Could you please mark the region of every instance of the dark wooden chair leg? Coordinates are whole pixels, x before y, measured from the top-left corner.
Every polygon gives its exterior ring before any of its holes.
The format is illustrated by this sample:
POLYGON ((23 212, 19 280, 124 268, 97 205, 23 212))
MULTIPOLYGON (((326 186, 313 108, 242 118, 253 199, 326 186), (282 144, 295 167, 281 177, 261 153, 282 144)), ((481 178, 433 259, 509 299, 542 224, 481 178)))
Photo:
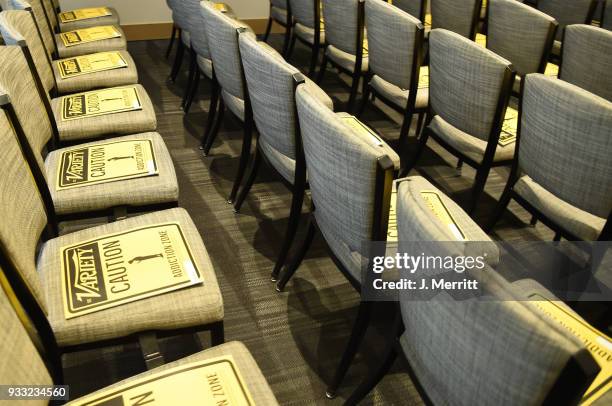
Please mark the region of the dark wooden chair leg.
POLYGON ((204 150, 207 141, 210 136, 211 131, 216 120, 217 110, 219 107, 220 92, 220 88, 218 82, 213 79, 212 83, 211 98, 205 130, 201 139, 200 144, 200 150, 204 150))
POLYGON ((286 60, 289 61, 289 60, 293 54, 295 47, 296 42, 297 40, 297 36, 294 34, 291 39, 290 42, 289 46, 284 54, 283 54, 286 60))
POLYGON ((400 157, 404 157, 407 153, 408 149, 407 147, 408 141, 408 136, 412 122, 413 114, 412 110, 405 112, 402 126, 400 132, 399 141, 399 145, 400 157))
POLYGON ((328 62, 327 57, 324 50, 324 53, 322 61, 319 71, 319 72, 316 78, 316 82, 319 86, 323 80, 327 65, 328 62))
POLYGON ((404 177, 408 175, 408 174, 414 167, 418 161, 424 150, 429 137, 428 131, 424 131, 418 142, 415 153, 411 160, 408 161, 408 165, 401 171, 400 177, 404 177))
POLYGON ((199 68, 196 67, 196 72, 193 85, 191 91, 189 95, 186 103, 184 107, 184 111, 186 114, 189 113, 191 107, 193 103, 198 92, 200 83, 201 75, 199 68))
POLYGON ((221 124, 222 124, 225 111, 225 104, 221 98, 219 104, 218 112, 216 116, 215 123, 208 137, 207 138, 206 143, 204 147, 203 154, 204 156, 208 156, 213 143, 217 136, 220 129, 221 124))
POLYGON ((180 108, 184 110, 188 100, 190 94, 191 94, 194 83, 195 76, 198 69, 195 51, 193 49, 189 49, 189 67, 188 78, 187 83, 185 87, 183 97, 181 103, 180 108))
POLYGON ((178 47, 172 69, 170 75, 169 79, 171 83, 175 82, 183 62, 185 47, 179 35, 178 47))
POLYGON ((316 69, 316 65, 318 60, 319 50, 320 46, 317 44, 315 44, 312 49, 312 51, 310 63, 308 76, 313 79, 316 69))
POLYGON ((168 46, 165 54, 165 58, 168 59, 172 50, 178 31, 178 27, 174 24, 173 23, 172 31, 168 46))
MULTIPOLYGON (((369 96, 371 92, 371 90, 370 86, 365 86, 364 88, 361 102, 357 111, 357 117, 360 118, 364 113, 366 108, 369 101, 369 96)), ((367 82, 367 79, 364 78, 364 82, 367 82)))
POLYGON ((425 116, 425 113, 419 113, 418 116, 417 123, 415 131, 416 131, 415 134, 417 138, 419 138, 421 134, 425 116))
POLYGON ((472 197, 468 212, 471 215, 475 210, 482 194, 483 194, 485 186, 490 170, 490 166, 483 166, 478 169, 477 172, 474 186, 472 190, 472 197))
POLYGON ((538 220, 536 216, 532 216, 531 220, 530 221, 530 226, 535 227, 537 224, 538 220))
POLYGON ((363 400, 372 389, 378 384, 391 368, 398 355, 394 345, 390 345, 386 353, 380 366, 369 373, 362 383, 358 386, 352 394, 343 405, 350 406, 356 405, 363 400))
POLYGON ((354 111, 354 107, 359 87, 361 75, 358 73, 354 73, 353 76, 352 83, 347 109, 348 112, 353 113, 354 111))
POLYGON ((270 34, 273 22, 273 19, 270 17, 267 24, 263 39, 264 42, 267 42, 268 39, 270 34))
POLYGON ((369 324, 373 302, 361 301, 359 307, 357 317, 354 323, 350 338, 339 365, 333 378, 326 391, 326 397, 332 400, 335 396, 338 388, 346 374, 355 356, 362 341, 369 324))
POLYGON ((512 193, 512 185, 513 181, 509 180, 505 188, 495 209, 491 218, 488 223, 484 228, 486 232, 490 232, 498 221, 500 220, 503 214, 506 210, 508 206, 511 199, 512 193))
POLYGON ((239 188, 242 182, 243 177, 248 163, 251 150, 252 136, 253 127, 254 123, 252 118, 246 118, 244 124, 244 131, 242 147, 238 170, 236 176, 233 187, 228 199, 228 203, 232 204, 237 194, 239 188))
POLYGON ((211 345, 214 346, 222 344, 225 342, 224 331, 224 321, 220 321, 215 323, 214 324, 211 328, 210 332, 211 336, 211 345))
POLYGON ((287 22, 287 26, 286 24, 285 29, 284 40, 282 50, 282 55, 286 55, 288 51, 290 45, 292 34, 292 26, 290 22, 287 22))
POLYGON ((257 175, 261 160, 261 153, 258 147, 256 146, 253 160, 251 168, 245 184, 240 191, 234 203, 234 212, 238 213, 246 197, 250 191, 255 180, 257 175))
MULTIPOLYGON (((311 218, 309 222, 307 233, 301 247, 284 272, 281 280, 276 285, 277 292, 282 292, 288 282, 295 273, 301 264, 314 238, 316 230, 314 223, 311 218)), ((275 275, 274 271, 271 276, 272 282, 276 282, 279 275, 278 271, 275 275)))

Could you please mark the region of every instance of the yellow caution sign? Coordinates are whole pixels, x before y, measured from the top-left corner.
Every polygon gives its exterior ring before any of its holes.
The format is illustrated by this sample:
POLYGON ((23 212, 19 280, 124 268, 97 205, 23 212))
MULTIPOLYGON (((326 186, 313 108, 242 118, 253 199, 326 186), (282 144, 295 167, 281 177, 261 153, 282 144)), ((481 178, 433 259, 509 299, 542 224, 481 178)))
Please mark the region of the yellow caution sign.
POLYGON ((230 6, 225 3, 213 3, 213 6, 214 8, 222 13, 227 13, 231 10, 230 6))
POLYGON ((85 43, 99 41, 108 39, 117 38, 122 36, 121 32, 114 26, 100 26, 96 27, 86 28, 59 34, 65 46, 68 47, 79 45, 85 43))
POLYGON ((121 87, 81 93, 63 97, 61 102, 62 104, 62 120, 66 121, 84 118, 137 110, 141 110, 142 106, 137 89, 134 85, 129 87, 121 87))
POLYGON ((85 8, 64 12, 59 13, 59 19, 61 23, 66 23, 90 19, 103 17, 112 15, 111 10, 106 7, 99 7, 95 8, 85 8))
POLYGON ((347 126, 353 131, 357 133, 361 134, 370 139, 375 146, 382 146, 383 142, 371 129, 355 117, 351 115, 345 114, 347 115, 341 115, 340 117, 347 126))
POLYGON ((392 192, 390 206, 388 223, 387 236, 387 242, 398 242, 397 210, 396 212, 397 205, 397 182, 393 182, 392 192))
POLYGON ((166 223, 145 226, 114 234, 107 235, 60 248, 62 288, 65 318, 69 319, 88 314, 201 283, 202 278, 179 223, 166 223))
POLYGON ((508 107, 506 111, 505 117, 502 126, 502 128, 498 142, 498 145, 503 147, 511 144, 515 142, 516 140, 518 124, 518 111, 512 107, 508 107))
POLYGON ((586 392, 582 399, 581 405, 586 406, 593 404, 599 398, 612 389, 612 339, 594 328, 571 312, 561 306, 557 303, 550 301, 539 295, 536 294, 531 297, 539 299, 533 302, 543 313, 551 319, 557 322, 570 333, 583 342, 586 347, 601 368, 602 369, 586 392))
POLYGON ((424 89, 429 88, 429 66, 421 66, 420 69, 419 79, 418 88, 420 89, 424 89))
POLYGON ((75 148, 62 152, 58 169, 57 190, 62 190, 111 182, 120 180, 131 179, 150 176, 158 174, 158 169, 151 140, 124 140, 122 141, 112 141, 81 148, 75 148))
POLYGON ((152 374, 142 378, 136 379, 112 389, 103 390, 68 403, 72 406, 119 405, 213 405, 254 406, 255 404, 243 378, 240 373, 232 356, 227 355, 217 358, 189 363, 152 374))
POLYGON ((420 193, 427 206, 435 216, 451 233, 458 241, 466 241, 467 239, 465 235, 442 200, 438 192, 433 190, 422 190, 420 193))
POLYGON ((119 51, 115 51, 113 52, 104 52, 69 58, 57 61, 58 66, 61 78, 64 79, 97 72, 117 69, 129 66, 119 51))
POLYGON ((557 77, 558 77, 559 71, 559 66, 555 64, 551 63, 548 63, 545 69, 544 75, 545 74, 546 76, 557 77))

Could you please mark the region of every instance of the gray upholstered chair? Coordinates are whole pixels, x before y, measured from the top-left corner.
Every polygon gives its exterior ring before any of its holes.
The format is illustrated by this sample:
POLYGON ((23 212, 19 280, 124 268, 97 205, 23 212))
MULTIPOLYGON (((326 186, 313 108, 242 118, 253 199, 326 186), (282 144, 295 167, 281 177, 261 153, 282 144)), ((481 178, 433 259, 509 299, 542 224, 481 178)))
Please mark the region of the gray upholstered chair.
POLYGON ((392 4, 398 8, 406 12, 412 16, 416 18, 422 22, 424 22, 427 9, 427 0, 393 0, 392 4))
POLYGON ((562 0, 537 0, 537 8, 541 11, 553 17, 559 24, 559 28, 556 35, 552 50, 552 55, 558 57, 561 52, 561 43, 566 25, 577 24, 591 24, 597 3, 597 0, 574 0, 570 1, 562 0))
MULTIPOLYGON (((358 404, 388 371, 399 354, 407 360, 412 377, 425 404, 448 404, 464 406, 480 404, 513 405, 578 404, 600 369, 580 338, 575 336, 558 321, 549 317, 539 306, 528 299, 532 292, 524 288, 526 280, 510 283, 489 266, 480 271, 466 271, 462 276, 479 282, 479 297, 456 299, 449 293, 443 292, 432 298, 419 297, 420 292, 407 290, 400 292, 399 303, 401 314, 390 331, 383 361, 378 368, 369 369, 368 376, 347 401, 349 405, 358 404)), ((415 241, 453 241, 451 237, 432 213, 420 195, 421 189, 436 190, 429 182, 418 176, 398 180, 397 213, 399 240, 399 252, 409 252, 415 241)), ((470 222, 474 238, 489 238, 452 201, 440 193, 446 204, 461 213, 454 213, 470 222)), ((557 300, 541 286, 537 292, 547 300, 557 300)), ((433 280, 437 276, 432 271, 421 276, 425 280, 433 280)), ((581 318, 560 302, 555 302, 576 317, 581 318)), ((400 277, 415 279, 413 274, 405 274, 400 270, 400 277)), ((440 253, 453 248, 445 244, 439 248, 440 253)))
POLYGON ((395 7, 381 0, 366 0, 365 11, 369 53, 369 71, 366 78, 367 82, 358 115, 362 114, 369 101, 369 96, 372 92, 380 100, 404 116, 399 138, 399 150, 403 152, 407 141, 407 137, 414 113, 419 114, 419 123, 425 114, 428 103, 428 89, 419 89, 418 84, 421 64, 423 60, 424 27, 418 19, 395 7), (403 44, 399 48, 396 44, 403 44))
POLYGON ((235 199, 247 166, 251 149, 252 137, 254 126, 252 110, 247 92, 241 60, 238 40, 239 30, 251 31, 247 25, 217 10, 208 2, 201 2, 201 13, 205 21, 206 34, 214 68, 214 75, 220 86, 220 96, 219 110, 212 129, 205 139, 201 140, 201 146, 204 156, 208 155, 223 119, 226 107, 243 125, 243 135, 242 148, 239 165, 233 187, 227 202, 232 203, 235 199))
POLYGON ((431 29, 441 28, 451 31, 475 41, 482 5, 482 0, 430 0, 431 14, 432 22, 431 29))
MULTIPOLYGON (((135 85, 142 108, 137 110, 97 116, 87 116, 72 120, 65 120, 62 116, 63 99, 68 96, 49 98, 57 93, 55 77, 42 45, 35 35, 36 30, 30 13, 24 10, 20 11, 13 10, 0 12, 2 35, 7 45, 16 45, 20 47, 28 62, 23 68, 28 65, 38 83, 38 90, 57 135, 56 141, 64 143, 113 135, 124 134, 130 134, 156 130, 157 122, 153 105, 142 85, 135 85)), ((7 63, 7 69, 11 68, 7 63)), ((29 96, 34 98, 35 94, 29 96)))
POLYGON ((325 23, 326 45, 325 51, 317 79, 318 85, 322 82, 328 62, 340 71, 353 77, 347 111, 352 111, 357 97, 360 79, 368 70, 368 60, 367 53, 364 53, 364 35, 365 15, 364 6, 365 0, 323 0, 323 14, 325 23))
MULTIPOLYGON (((234 204, 235 212, 239 211, 254 182, 262 158, 278 173, 292 192, 292 203, 285 237, 275 266, 272 272, 272 279, 276 280, 284 263, 295 236, 299 223, 306 184, 306 169, 303 160, 295 159, 301 152, 296 149, 302 147, 296 143, 297 119, 295 100, 295 91, 298 69, 288 64, 280 54, 263 42, 258 42, 254 36, 248 33, 239 37, 242 62, 255 124, 259 134, 256 145, 251 171, 234 204)), ((333 102, 315 83, 301 77, 328 109, 333 110, 333 102)))
POLYGON ((62 353, 120 343, 138 342, 140 333, 154 332, 160 337, 210 330, 214 345, 223 343, 223 301, 212 263, 195 225, 185 210, 178 208, 151 213, 59 236, 55 225, 49 228, 49 218, 33 177, 28 168, 15 135, 6 118, 7 97, 2 97, 3 102, 0 114, 0 141, 3 146, 0 171, 3 175, 0 179, 0 215, 4 219, 0 224, 0 264, 10 283, 15 289, 21 302, 43 338, 51 345, 49 354, 60 367, 62 353), (189 287, 72 318, 66 319, 62 289, 61 249, 105 236, 126 232, 141 227, 174 222, 180 225, 182 233, 191 251, 194 266, 203 278, 203 283, 189 287))
POLYGON ((571 25, 566 27, 563 43, 561 63, 559 74, 559 78, 582 88, 606 99, 612 101, 612 55, 612 32, 604 29, 588 25, 571 25))
POLYGON ((530 73, 544 73, 547 66, 549 55, 558 25, 554 18, 549 16, 538 10, 514 0, 489 0, 488 5, 488 27, 486 43, 487 48, 511 62, 516 70, 517 74, 513 89, 517 94, 520 90, 520 79, 530 73))
POLYGON ((59 19, 59 14, 63 12, 70 12, 76 10, 63 10, 61 9, 59 0, 42 0, 45 8, 50 19, 57 19, 59 32, 65 32, 97 26, 110 25, 120 26, 120 17, 117 11, 113 7, 103 6, 111 13, 105 16, 74 21, 64 22, 59 19))
POLYGON ((267 42, 274 22, 275 22, 285 28, 284 41, 282 53, 284 55, 287 53, 292 32, 292 29, 294 22, 289 11, 289 0, 270 0, 270 13, 264 36, 264 42, 267 42))
POLYGON ((166 0, 166 4, 171 11, 172 19, 172 29, 165 55, 166 59, 168 59, 172 50, 174 43, 176 39, 179 34, 180 29, 175 21, 174 7, 175 7, 176 0, 166 0))
MULTIPOLYGON (((132 179, 119 180, 105 184, 91 185, 68 189, 58 189, 57 184, 58 175, 62 155, 67 149, 53 149, 55 121, 46 112, 45 105, 37 94, 36 81, 28 69, 28 65, 21 48, 2 46, 0 50, 0 86, 11 99, 12 123, 17 132, 24 151, 30 151, 26 155, 30 167, 43 196, 48 213, 55 213, 60 221, 74 218, 102 216, 112 216, 120 207, 132 212, 140 212, 166 208, 176 207, 178 200, 178 184, 172 160, 161 136, 153 132, 135 134, 112 139, 116 141, 135 140, 148 140, 152 145, 159 174, 155 176, 132 179)), ((103 141, 79 145, 84 146, 100 145, 103 141)), ((77 148, 71 145, 70 149, 77 148)))
POLYGON ((601 27, 605 29, 610 30, 612 31, 612 1, 609 1, 605 0, 603 5, 601 21, 601 27))
POLYGON ((289 0, 290 8, 290 14, 294 20, 293 37, 286 56, 287 61, 292 55, 296 40, 298 40, 311 49, 311 56, 308 74, 311 78, 314 75, 318 58, 320 48, 325 46, 325 33, 321 19, 321 0, 289 0))
POLYGON ((170 4, 171 4, 173 23, 177 30, 178 40, 177 49, 168 80, 172 83, 176 82, 176 80, 180 72, 184 58, 185 50, 190 51, 191 47, 191 36, 189 30, 189 19, 190 17, 187 2, 182 0, 172 0, 170 4))
POLYGON ((514 199, 544 223, 556 232, 555 240, 562 237, 571 240, 611 240, 612 228, 610 218, 612 210, 612 144, 610 136, 612 125, 612 102, 564 81, 536 74, 526 76, 521 103, 521 114, 517 141, 518 149, 518 158, 514 163, 510 177, 491 223, 491 228, 505 211, 510 200, 514 199))
MULTIPOLYGON (((310 222, 304 242, 282 275, 282 279, 277 284, 277 290, 281 291, 300 265, 318 228, 328 246, 332 259, 354 288, 359 290, 362 282, 362 262, 365 258, 365 243, 369 241, 384 241, 387 237, 392 181, 395 171, 399 169, 399 156, 383 141, 365 128, 357 132, 346 120, 356 119, 346 113, 334 113, 325 103, 321 102, 313 88, 306 85, 299 85, 296 92, 296 99, 300 129, 297 142, 302 143, 314 209, 310 217, 310 222)), ((333 397, 357 350, 367 328, 373 302, 361 301, 351 337, 335 374, 327 390, 327 397, 333 397)))
POLYGON ((510 164, 514 156, 514 143, 505 146, 497 145, 515 77, 515 73, 510 62, 460 35, 450 31, 441 29, 435 29, 430 32, 429 43, 430 66, 429 109, 426 127, 420 139, 413 161, 403 172, 407 173, 415 165, 430 136, 443 147, 477 170, 468 211, 473 211, 484 189, 491 167, 510 164))

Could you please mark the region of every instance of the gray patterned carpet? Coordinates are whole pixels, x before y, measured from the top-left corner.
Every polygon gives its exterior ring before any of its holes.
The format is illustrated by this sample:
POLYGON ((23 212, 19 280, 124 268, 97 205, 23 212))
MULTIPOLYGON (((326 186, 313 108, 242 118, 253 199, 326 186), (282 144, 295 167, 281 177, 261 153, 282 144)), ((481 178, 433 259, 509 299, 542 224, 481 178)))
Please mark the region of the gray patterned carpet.
MULTIPOLYGON (((271 170, 264 170, 255 184, 240 213, 236 215, 226 202, 238 163, 241 141, 241 126, 228 114, 209 157, 203 157, 197 146, 207 115, 209 86, 202 86, 199 99, 189 115, 185 116, 179 107, 186 76, 185 68, 176 84, 167 84, 170 62, 164 59, 166 41, 130 42, 129 49, 137 63, 141 81, 155 104, 160 131, 172 155, 180 184, 180 205, 189 211, 196 223, 212 258, 224 297, 226 339, 243 341, 256 359, 281 404, 341 404, 368 370, 380 361, 386 321, 384 307, 378 312, 375 325, 366 336, 363 349, 351 369, 337 399, 328 402, 324 397, 325 385, 331 378, 348 337, 359 300, 358 296, 327 256, 324 242, 318 237, 304 263, 284 293, 278 294, 268 278, 284 235, 291 195, 271 170)), ((145 369, 136 347, 128 346, 68 355, 65 360, 66 377, 73 395, 81 395, 145 369)), ((460 175, 455 169, 456 159, 435 146, 424 153, 418 168, 435 181, 442 189, 459 201, 465 198, 473 181, 474 171, 466 166, 460 175)), ((401 360, 363 404, 422 404, 401 360)), ((512 214, 505 215, 492 236, 497 239, 552 239, 552 233, 542 226, 529 227, 526 212, 512 204, 512 214)), ((486 188, 486 195, 476 214, 476 220, 481 223, 485 221, 504 187, 508 169, 493 170, 486 188)), ((363 119, 386 137, 393 139, 399 132, 399 115, 378 107, 369 109, 363 119)), ((347 78, 339 79, 335 72, 329 71, 322 86, 333 98, 337 111, 342 111, 348 98, 347 78)), ((193 341, 185 337, 164 341, 163 347, 169 361, 194 351, 193 341)), ((297 66, 307 66, 308 51, 298 43, 292 62, 297 66)), ((280 48, 280 38, 273 38, 273 46, 280 48)), ((208 336, 201 339, 207 345, 208 336)))

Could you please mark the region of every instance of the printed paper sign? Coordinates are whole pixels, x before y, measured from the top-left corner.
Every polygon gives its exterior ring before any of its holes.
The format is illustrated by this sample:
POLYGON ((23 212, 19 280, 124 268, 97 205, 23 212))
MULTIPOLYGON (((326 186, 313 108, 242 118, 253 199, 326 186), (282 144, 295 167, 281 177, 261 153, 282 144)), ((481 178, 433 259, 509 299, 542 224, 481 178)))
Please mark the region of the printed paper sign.
POLYGON ((424 89, 429 88, 429 67, 427 66, 422 66, 420 69, 418 88, 419 89, 424 89))
POLYGON ((66 47, 74 46, 85 43, 121 37, 121 33, 115 26, 99 26, 95 27, 81 29, 60 34, 61 39, 66 47))
POLYGON ((221 357, 190 363, 172 368, 129 382, 111 390, 104 390, 69 403, 72 406, 87 406, 102 405, 106 406, 133 405, 215 405, 254 406, 254 402, 232 356, 226 355, 221 357))
POLYGON ((64 12, 59 13, 59 19, 61 23, 65 23, 90 19, 113 15, 107 7, 99 7, 97 8, 85 8, 64 12))
POLYGON ((350 115, 345 116, 340 116, 344 123, 354 131, 367 137, 369 137, 375 146, 383 146, 383 141, 368 127, 355 117, 350 115))
POLYGON ((555 64, 551 63, 548 63, 545 69, 544 75, 545 74, 546 76, 557 77, 558 77, 559 70, 559 66, 555 64))
POLYGON ((230 7, 227 4, 223 3, 213 3, 213 8, 223 13, 226 13, 230 11, 230 7))
POLYGON ((556 303, 548 300, 540 295, 534 294, 532 298, 538 297, 538 300, 533 302, 543 313, 560 324, 563 328, 583 342, 585 346, 599 365, 601 370, 583 397, 581 405, 586 406, 593 404, 599 398, 612 389, 612 339, 578 318, 573 314, 556 303))
POLYGON ((142 110, 142 105, 135 85, 130 87, 116 88, 112 88, 82 93, 66 96, 62 98, 62 120, 67 121, 89 117, 105 115, 129 111, 142 110))
POLYGON ((387 234, 387 242, 398 242, 397 212, 396 210, 397 206, 397 182, 393 182, 392 192, 390 206, 388 225, 387 234))
POLYGON ((57 191, 90 185, 113 182, 113 181, 151 176, 157 174, 158 170, 151 140, 125 140, 112 142, 102 143, 86 147, 72 149, 62 152, 58 173, 57 191))
POLYGON ((67 78, 103 71, 111 70, 128 67, 128 65, 120 53, 121 52, 104 52, 64 59, 57 62, 61 78, 65 79, 67 78))
POLYGON ((202 282, 202 278, 180 226, 175 223, 165 223, 136 228, 120 233, 107 235, 61 248, 61 262, 62 290, 65 318, 69 319, 194 285, 202 282))
POLYGON ((515 108, 507 107, 506 114, 504 120, 502 124, 502 128, 498 142, 498 145, 502 146, 506 146, 511 144, 515 142, 516 140, 518 124, 518 112, 515 108))
POLYGON ((449 230, 454 237, 459 241, 467 241, 465 235, 445 205, 437 191, 424 190, 420 192, 421 196, 430 210, 449 230))

